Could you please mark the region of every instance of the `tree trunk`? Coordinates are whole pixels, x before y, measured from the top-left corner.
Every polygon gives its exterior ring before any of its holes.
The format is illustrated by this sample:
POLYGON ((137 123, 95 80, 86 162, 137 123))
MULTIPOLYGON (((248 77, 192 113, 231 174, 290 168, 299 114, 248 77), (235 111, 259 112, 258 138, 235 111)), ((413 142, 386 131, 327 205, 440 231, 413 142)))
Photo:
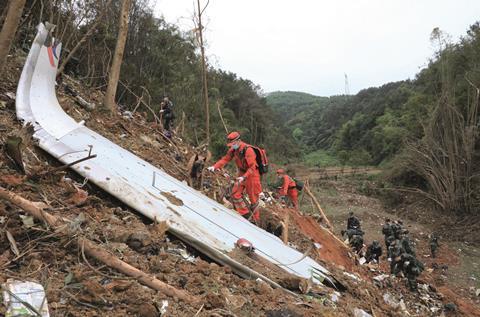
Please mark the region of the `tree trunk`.
MULTIPOLYGON (((196 304, 199 302, 199 298, 190 294, 186 291, 177 289, 138 269, 121 260, 86 238, 78 237, 77 242, 80 249, 85 251, 86 254, 128 276, 133 277, 143 284, 153 289, 161 292, 173 298, 177 298, 189 303, 196 304)), ((20 196, 6 190, 0 186, 0 199, 4 199, 9 201, 24 210, 37 219, 45 222, 53 230, 57 229, 66 224, 65 220, 45 212, 40 206, 41 203, 37 203, 27 200, 20 196)))
POLYGON ((198 14, 198 25, 200 45, 202 60, 202 68, 203 90, 205 106, 206 125, 205 126, 207 146, 211 145, 210 144, 210 139, 209 118, 209 99, 208 94, 207 71, 205 54, 205 50, 203 40, 203 29, 201 17, 205 8, 201 10, 200 4, 200 0, 197 0, 198 14))
POLYGON ((110 70, 109 75, 107 90, 105 95, 104 104, 111 114, 115 114, 116 110, 115 97, 117 89, 124 50, 127 37, 128 29, 128 18, 130 5, 132 0, 123 0, 121 10, 118 37, 114 54, 113 59, 110 70))
POLYGON ((98 24, 101 22, 105 15, 112 1, 113 0, 109 0, 106 4, 104 8, 96 19, 95 21, 90 28, 84 35, 77 43, 74 47, 69 53, 66 58, 64 58, 57 72, 57 76, 63 73, 65 67, 68 62, 82 45, 93 33, 97 28, 98 24))
POLYGON ((7 56, 9 52, 17 30, 26 0, 10 0, 9 6, 5 20, 0 35, 0 71, 4 68, 7 56))

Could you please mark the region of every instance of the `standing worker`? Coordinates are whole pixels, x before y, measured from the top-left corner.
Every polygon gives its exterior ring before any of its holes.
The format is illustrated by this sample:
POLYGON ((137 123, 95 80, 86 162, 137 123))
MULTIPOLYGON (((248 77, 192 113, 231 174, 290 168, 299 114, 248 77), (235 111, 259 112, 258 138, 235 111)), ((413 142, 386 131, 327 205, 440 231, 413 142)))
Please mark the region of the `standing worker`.
POLYGON ((393 232, 392 225, 389 218, 386 218, 385 224, 384 224, 382 228, 382 232, 384 236, 385 246, 386 244, 386 248, 388 251, 389 245, 389 244, 391 241, 390 237, 393 237, 394 233, 393 232))
POLYGON ((281 168, 276 171, 278 179, 278 183, 274 186, 278 189, 278 193, 281 199, 285 200, 287 196, 289 200, 292 205, 293 205, 294 209, 298 211, 298 192, 295 180, 291 176, 287 175, 284 169, 281 168))
POLYGON ((432 233, 430 236, 430 240, 429 242, 431 253, 432 258, 436 258, 436 252, 439 246, 439 244, 438 237, 435 235, 437 234, 432 233))
POLYGON ((161 108, 160 113, 163 118, 163 122, 164 128, 165 130, 170 131, 172 123, 174 119, 173 107, 173 103, 170 101, 168 96, 165 96, 162 102, 161 103, 161 108))
POLYGON ((356 217, 352 211, 349 212, 349 217, 347 220, 347 230, 352 229, 361 229, 361 227, 360 220, 356 217))
POLYGON ((238 170, 238 174, 232 190, 232 202, 236 211, 245 218, 257 221, 260 219, 258 204, 259 195, 262 191, 260 174, 256 158, 256 154, 253 148, 248 144, 242 141, 238 132, 231 132, 227 137, 227 145, 229 149, 225 156, 223 157, 212 166, 208 167, 209 171, 213 172, 224 167, 229 162, 234 159, 238 170), (250 201, 250 208, 248 208, 246 203, 243 198, 243 192, 246 192, 250 201))

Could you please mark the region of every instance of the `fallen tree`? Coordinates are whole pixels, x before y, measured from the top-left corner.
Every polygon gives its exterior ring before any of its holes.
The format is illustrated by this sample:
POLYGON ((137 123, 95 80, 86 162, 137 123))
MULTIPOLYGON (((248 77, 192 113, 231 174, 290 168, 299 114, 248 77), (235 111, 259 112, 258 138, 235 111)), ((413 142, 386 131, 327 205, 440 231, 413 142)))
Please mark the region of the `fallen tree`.
MULTIPOLYGON (((179 299, 188 303, 195 304, 199 303, 200 299, 182 290, 179 290, 138 269, 123 261, 111 254, 104 249, 88 239, 83 237, 77 237, 77 243, 78 247, 91 257, 120 272, 126 275, 134 278, 141 283, 168 296, 179 299)), ((30 214, 35 218, 46 223, 52 230, 60 230, 67 225, 69 221, 52 215, 41 208, 42 203, 38 203, 27 200, 20 196, 5 189, 0 186, 0 198, 9 201, 30 214)))

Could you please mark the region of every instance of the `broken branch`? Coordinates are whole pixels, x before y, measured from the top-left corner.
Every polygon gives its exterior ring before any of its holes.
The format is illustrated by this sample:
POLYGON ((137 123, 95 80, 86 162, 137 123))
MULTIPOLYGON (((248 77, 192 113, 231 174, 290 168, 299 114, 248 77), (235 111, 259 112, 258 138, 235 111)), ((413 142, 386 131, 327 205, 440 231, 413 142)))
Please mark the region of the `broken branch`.
POLYGON ((41 177, 42 177, 48 174, 52 174, 57 172, 65 170, 76 164, 83 162, 90 159, 96 158, 98 156, 95 154, 91 155, 90 153, 88 156, 75 161, 46 171, 38 174, 34 176, 41 177))
MULTIPOLYGON (((184 291, 175 288, 136 268, 112 255, 102 248, 86 238, 79 237, 77 241, 79 248, 83 247, 86 254, 128 276, 133 277, 143 284, 151 288, 174 298, 178 298, 186 302, 194 304, 199 302, 198 298, 184 291)), ((4 189, 0 186, 0 198, 7 200, 30 214, 36 218, 45 222, 54 229, 66 223, 64 221, 48 213, 36 206, 34 202, 29 201, 18 195, 4 189)))
POLYGON ((325 222, 325 224, 329 230, 333 230, 333 228, 330 222, 326 216, 318 201, 314 195, 312 193, 309 188, 309 183, 307 179, 305 186, 304 187, 305 191, 310 198, 311 198, 322 218, 325 222))

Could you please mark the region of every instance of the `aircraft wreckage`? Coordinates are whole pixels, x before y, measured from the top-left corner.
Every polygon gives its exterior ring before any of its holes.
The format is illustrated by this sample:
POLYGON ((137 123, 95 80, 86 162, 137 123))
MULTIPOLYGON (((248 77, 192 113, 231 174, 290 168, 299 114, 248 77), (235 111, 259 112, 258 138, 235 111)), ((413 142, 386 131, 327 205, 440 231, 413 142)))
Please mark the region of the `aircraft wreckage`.
POLYGON ((83 158, 88 154, 97 157, 72 165, 73 170, 135 210, 153 220, 168 222, 170 232, 205 255, 222 264, 230 266, 237 274, 249 278, 260 278, 271 284, 276 284, 270 277, 259 274, 228 255, 235 247, 235 243, 241 238, 245 238, 255 246, 254 253, 292 274, 332 286, 337 283, 326 269, 309 257, 286 245, 277 237, 252 224, 236 213, 169 175, 161 169, 152 165, 74 120, 63 111, 57 99, 55 91, 55 81, 62 43, 57 43, 45 25, 40 24, 20 78, 17 93, 16 104, 17 118, 34 126, 33 135, 41 148, 63 163, 68 164, 83 158))

